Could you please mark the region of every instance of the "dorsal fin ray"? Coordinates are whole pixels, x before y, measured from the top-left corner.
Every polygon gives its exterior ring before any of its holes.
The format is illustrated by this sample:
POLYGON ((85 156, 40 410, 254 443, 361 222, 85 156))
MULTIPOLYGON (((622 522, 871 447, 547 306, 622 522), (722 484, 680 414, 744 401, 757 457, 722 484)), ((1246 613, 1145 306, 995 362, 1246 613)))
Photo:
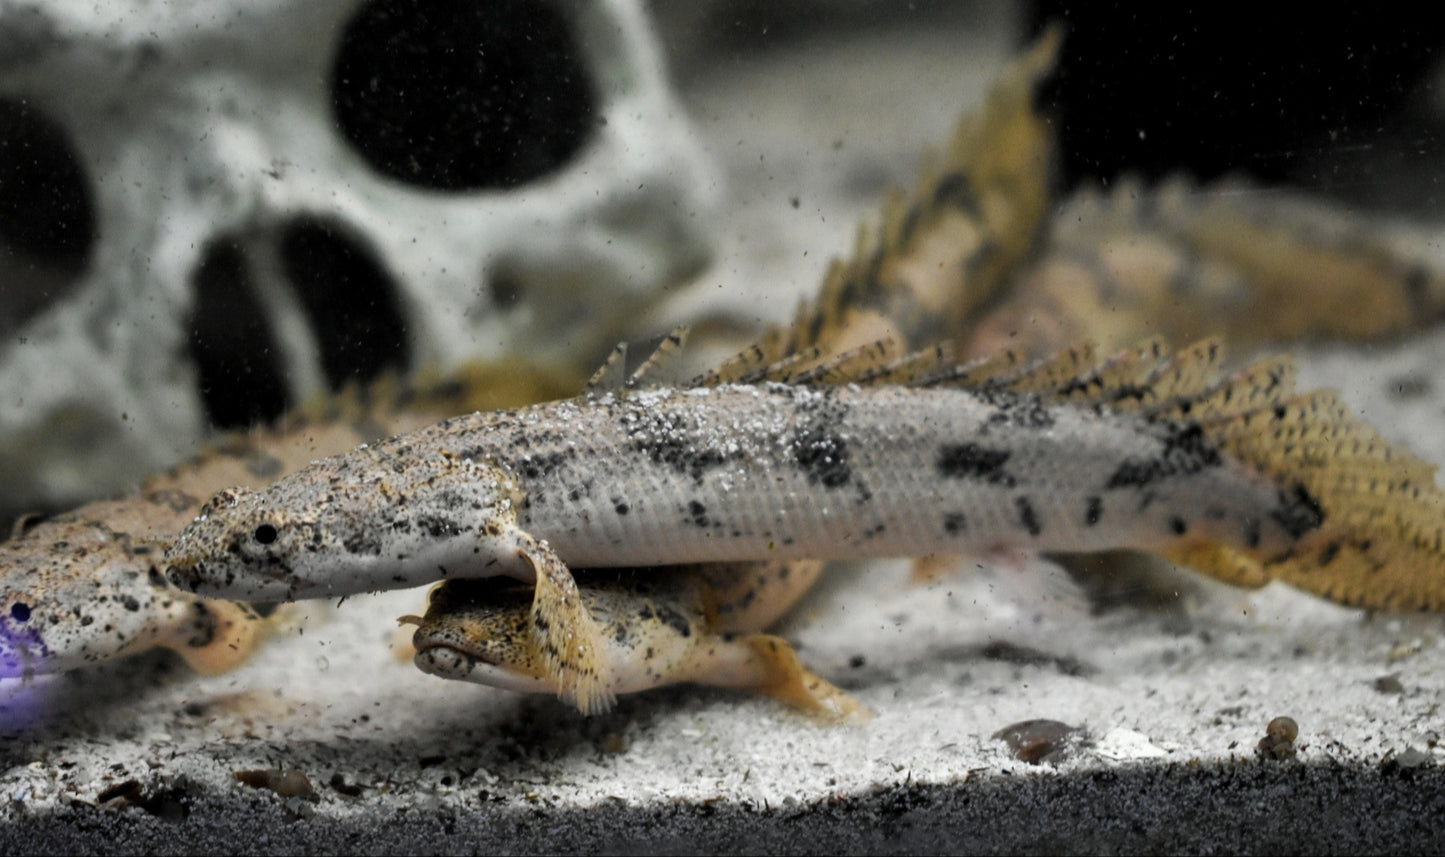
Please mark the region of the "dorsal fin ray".
POLYGON ((899 343, 893 339, 884 339, 844 351, 833 358, 795 375, 790 383, 809 385, 833 385, 857 382, 886 365, 901 358, 899 343))
POLYGON ((683 325, 674 329, 666 335, 652 352, 625 381, 623 387, 632 388, 639 386, 649 373, 664 365, 681 351, 690 332, 690 326, 683 325))
POLYGON ((670 331, 634 371, 624 376, 629 349, 627 342, 620 342, 614 347, 605 360, 584 386, 584 393, 615 391, 621 389, 631 389, 640 386, 649 374, 672 359, 683 347, 691 329, 685 324, 670 331))
POLYGON ((953 347, 947 343, 941 343, 928 348, 906 354, 863 372, 855 381, 860 384, 867 385, 892 384, 915 386, 923 379, 937 374, 945 367, 956 364, 953 347))
POLYGON ((1181 349, 1159 364, 1142 385, 1148 390, 1137 402, 1141 412, 1148 414, 1175 403, 1183 402, 1209 388, 1218 374, 1223 359, 1224 349, 1218 338, 1206 338, 1181 349))
POLYGON ((982 389, 988 380, 1013 371, 1024 362, 1023 355, 1013 350, 1005 350, 1000 352, 965 363, 940 366, 936 371, 918 378, 910 386, 923 387, 946 386, 967 389, 982 389))
POLYGON ((688 387, 712 387, 732 383, 738 383, 741 379, 750 375, 760 367, 767 365, 771 360, 764 343, 754 343, 710 370, 696 377, 689 382, 688 387))
POLYGON ((625 366, 628 352, 628 344, 624 341, 616 344, 602 364, 587 381, 584 387, 584 392, 603 392, 616 390, 623 385, 622 373, 625 366))
POLYGON ((1137 396, 1141 383, 1153 369, 1164 350, 1162 342, 1156 339, 1150 339, 1133 348, 1118 352, 1100 361, 1095 367, 1064 383, 1050 393, 1050 398, 1080 405, 1107 405, 1115 407, 1127 407, 1127 401, 1137 396))
POLYGON ((1020 393, 1050 394, 1094 367, 1098 362, 1096 345, 1091 342, 1082 342, 1066 348, 1027 365, 1016 371, 988 383, 988 389, 1020 393))
POLYGON ((818 360, 823 352, 816 346, 802 349, 796 353, 785 356, 776 361, 760 367, 740 378, 738 383, 751 384, 767 382, 792 383, 795 378, 818 360))
POLYGON ((1293 359, 1281 355, 1263 359, 1216 383, 1196 396, 1162 404, 1152 411, 1151 415, 1178 418, 1204 419, 1209 418, 1227 418, 1289 397, 1294 391, 1297 369, 1293 359))

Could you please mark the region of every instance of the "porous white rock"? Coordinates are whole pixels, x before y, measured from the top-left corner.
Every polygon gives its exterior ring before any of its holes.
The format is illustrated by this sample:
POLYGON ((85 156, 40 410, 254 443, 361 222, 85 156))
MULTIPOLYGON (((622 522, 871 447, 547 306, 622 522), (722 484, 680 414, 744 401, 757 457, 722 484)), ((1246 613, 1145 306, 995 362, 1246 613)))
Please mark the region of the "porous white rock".
MULTIPOLYGON (((415 144, 420 152, 458 126, 374 128, 393 149, 389 168, 348 127, 336 92, 363 105, 377 86, 393 88, 390 109, 405 112, 411 86, 446 86, 446 56, 427 57, 427 25, 455 32, 450 22, 405 17, 410 4, 348 0, 208 0, 192 3, 43 1, 0 4, 0 99, 43 118, 71 148, 93 216, 94 237, 74 278, 21 322, 0 325, 0 474, 5 512, 62 503, 122 486, 194 449, 219 405, 237 422, 268 416, 344 379, 356 353, 370 354, 361 373, 523 353, 557 358, 596 350, 708 255, 706 223, 717 185, 669 86, 646 12, 638 0, 515 1, 481 7, 497 9, 472 55, 447 68, 494 73, 493 88, 457 93, 482 115, 494 100, 507 117, 477 127, 475 144, 566 107, 569 96, 591 110, 571 130, 579 145, 558 145, 544 121, 496 148, 505 164, 479 177, 465 146, 424 155, 458 163, 398 164, 395 148, 415 144), (380 15, 370 26, 415 78, 387 81, 387 68, 364 80, 338 65, 366 15, 380 15), (573 50, 577 77, 525 82, 537 105, 518 104, 515 78, 533 51, 550 59, 573 50), (216 380, 197 365, 211 335, 224 339, 221 369, 233 376, 216 380), (245 401, 254 380, 275 408, 245 401), (375 282, 363 290, 347 265, 355 263, 375 282), (551 162, 531 164, 527 152, 552 147, 551 162), (315 272, 334 281, 308 295, 315 272), (338 330, 326 330, 331 313, 348 314, 338 330), (435 58, 441 83, 427 74, 435 58)), ((11 271, 0 288, 13 294, 50 289, 11 271)))

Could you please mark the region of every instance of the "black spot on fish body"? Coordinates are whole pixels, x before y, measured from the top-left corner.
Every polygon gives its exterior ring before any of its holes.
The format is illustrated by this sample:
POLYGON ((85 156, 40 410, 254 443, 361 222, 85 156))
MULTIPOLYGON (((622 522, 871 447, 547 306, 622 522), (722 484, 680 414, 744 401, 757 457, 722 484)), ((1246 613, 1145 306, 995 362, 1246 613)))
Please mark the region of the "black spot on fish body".
POLYGON ((518 464, 517 469, 525 479, 535 479, 551 477, 556 471, 570 456, 569 452, 559 451, 545 454, 524 456, 518 464))
POLYGON ((1171 516, 1168 522, 1168 526, 1171 533, 1176 536, 1182 536, 1186 534, 1188 530, 1188 524, 1182 517, 1176 516, 1171 516))
POLYGON ((707 445, 699 445, 698 438, 705 435, 693 420, 679 416, 660 412, 644 410, 630 413, 633 418, 625 421, 632 449, 646 456, 655 464, 666 466, 680 474, 688 476, 700 485, 706 472, 724 464, 729 460, 729 456, 720 450, 707 445))
POLYGON ((432 538, 444 538, 459 535, 467 529, 463 524, 458 521, 437 516, 423 516, 416 519, 416 526, 432 538))
POLYGON ((1326 515, 1318 500, 1303 485, 1296 485, 1292 491, 1280 490, 1278 500, 1278 506, 1269 514, 1292 538, 1297 539, 1310 532, 1319 528, 1324 522, 1326 515))
POLYGON ((699 527, 708 527, 711 523, 707 516, 707 510, 705 506, 697 500, 689 501, 688 512, 692 523, 699 527))
POLYGON ((876 538, 886 532, 886 524, 880 523, 866 529, 851 540, 851 544, 855 547, 860 546, 876 538))
POLYGON ((614 510, 618 516, 624 516, 628 514, 630 510, 630 506, 625 502, 619 500, 615 501, 614 510))
POLYGON ((1011 428, 1035 430, 1044 430, 1052 427, 1056 421, 1055 416, 1039 396, 1031 394, 1021 394, 1002 392, 982 393, 981 396, 996 408, 986 420, 983 429, 986 431, 993 428, 1011 428))
POLYGON ((1221 464, 1223 460, 1219 450, 1209 443, 1198 423, 1174 424, 1163 442, 1164 448, 1157 457, 1127 459, 1119 466, 1106 484, 1106 488, 1144 487, 1160 480, 1177 476, 1191 475, 1221 464))
POLYGON ((798 466, 806 474, 810 484, 820 484, 829 489, 846 486, 852 479, 848 445, 840 430, 848 411, 847 406, 837 400, 835 389, 829 388, 816 397, 799 400, 799 426, 793 438, 795 457, 798 466))
POLYGON ((202 648, 211 644, 215 639, 219 629, 217 620, 212 610, 202 601, 198 600, 192 603, 192 608, 193 615, 191 624, 192 634, 186 641, 187 645, 194 648, 202 648))
POLYGON ((950 535, 958 535, 966 531, 967 526, 965 514, 961 512, 951 512, 945 514, 943 518, 943 526, 946 533, 950 535))
MULTIPOLYGON (((346 536, 342 543, 343 548, 348 552, 355 555, 364 555, 379 556, 382 552, 382 544, 375 532, 369 528, 363 528, 346 536)), ((278 564, 279 560, 275 557, 268 557, 268 564, 278 564)))
POLYGON ((1032 503, 1028 497, 1018 497, 1015 502, 1021 524, 1030 536, 1037 537, 1042 533, 1042 527, 1032 503))
POLYGON ((691 636, 691 625, 685 616, 668 606, 662 605, 657 608, 657 618, 671 628, 681 637, 686 638, 691 636))
POLYGON ((738 600, 734 608, 744 610, 750 607, 756 599, 758 594, 758 590, 754 588, 748 588, 738 600))
MULTIPOLYGON (((691 626, 686 617, 666 605, 658 605, 650 601, 645 603, 643 607, 638 610, 637 616, 644 621, 656 621, 673 629, 680 637, 687 638, 691 636, 691 626)), ((649 648, 648 657, 652 657, 652 650, 649 648)))
POLYGON ((1003 467, 1012 455, 1011 451, 984 447, 978 444, 970 442, 959 444, 945 444, 940 447, 935 462, 936 472, 947 478, 979 478, 991 484, 1013 487, 1016 483, 1015 477, 1003 471, 1003 467))
POLYGON ((1096 495, 1092 495, 1086 500, 1085 522, 1086 526, 1092 527, 1098 524, 1102 516, 1103 510, 1102 498, 1096 495))

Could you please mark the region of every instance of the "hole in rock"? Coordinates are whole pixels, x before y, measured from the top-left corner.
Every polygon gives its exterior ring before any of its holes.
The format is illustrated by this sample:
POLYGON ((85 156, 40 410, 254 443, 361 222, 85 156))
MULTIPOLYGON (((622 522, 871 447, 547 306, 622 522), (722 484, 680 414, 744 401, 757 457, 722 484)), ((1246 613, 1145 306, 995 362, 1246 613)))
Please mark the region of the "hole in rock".
POLYGON ((387 176, 423 187, 454 191, 511 187, 545 176, 570 161, 586 141, 596 121, 597 97, 569 22, 553 4, 539 0, 434 3, 411 0, 374 0, 363 5, 344 28, 331 80, 333 104, 340 130, 374 169, 387 176))
POLYGON ((62 128, 23 100, 0 98, 0 285, 0 331, 15 329, 70 292, 85 269, 96 235, 95 215, 87 181, 77 156, 62 128))
POLYGON ((273 331, 255 294, 245 256, 238 244, 222 239, 209 245, 193 277, 195 303, 187 328, 190 332, 190 354, 197 367, 202 400, 212 425, 223 428, 244 427, 278 418, 288 407, 288 397, 273 331))
POLYGON ((285 273, 296 292, 315 335, 324 376, 331 388, 338 388, 350 379, 371 380, 389 368, 406 368, 410 363, 410 349, 398 300, 399 288, 367 246, 347 235, 344 229, 323 219, 304 217, 293 220, 280 229, 279 256, 285 273))
POLYGON ((502 264, 495 267, 484 275, 484 289, 495 309, 505 312, 520 305, 525 292, 525 278, 508 265, 502 264))

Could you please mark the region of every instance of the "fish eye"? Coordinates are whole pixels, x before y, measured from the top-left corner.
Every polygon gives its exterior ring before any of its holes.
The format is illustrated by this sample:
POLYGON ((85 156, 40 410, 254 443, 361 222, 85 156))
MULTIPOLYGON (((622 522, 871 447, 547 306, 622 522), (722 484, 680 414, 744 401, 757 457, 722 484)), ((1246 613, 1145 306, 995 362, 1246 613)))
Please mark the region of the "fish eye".
POLYGON ((279 533, 275 525, 268 523, 263 523, 255 528, 251 536, 255 542, 262 545, 268 545, 272 544, 277 540, 279 533))
POLYGON ((19 602, 15 602, 10 609, 10 615, 13 620, 19 623, 26 623, 31 617, 31 609, 29 605, 19 602))

